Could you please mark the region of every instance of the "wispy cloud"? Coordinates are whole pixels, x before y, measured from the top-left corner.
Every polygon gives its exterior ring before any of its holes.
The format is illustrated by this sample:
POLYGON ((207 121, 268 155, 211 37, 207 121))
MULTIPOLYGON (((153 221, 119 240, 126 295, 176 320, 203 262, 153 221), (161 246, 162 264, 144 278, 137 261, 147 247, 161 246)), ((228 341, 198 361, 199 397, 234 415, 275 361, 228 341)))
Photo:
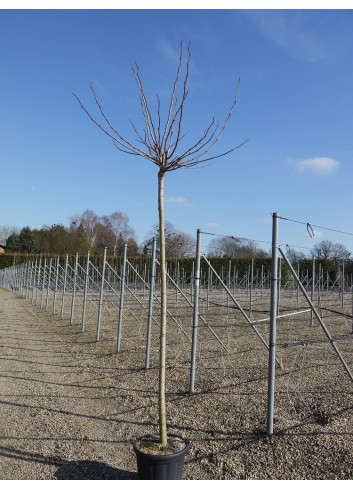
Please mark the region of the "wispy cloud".
POLYGON ((159 47, 162 52, 166 57, 174 62, 179 60, 180 52, 179 48, 178 50, 168 42, 166 40, 162 40, 159 44, 159 47))
POLYGON ((246 12, 247 16, 251 19, 263 36, 269 39, 293 57, 312 62, 326 58, 328 49, 327 42, 323 37, 320 37, 313 32, 315 26, 318 22, 317 18, 312 17, 317 14, 294 10, 286 11, 251 10, 246 12))
POLYGON ((212 228, 216 228, 220 226, 220 224, 215 222, 209 222, 208 221, 207 226, 212 228))
POLYGON ((316 158, 298 160, 295 162, 295 166, 298 172, 310 172, 317 173, 322 175, 326 175, 331 173, 337 169, 340 164, 337 160, 331 158, 325 157, 314 157, 316 158))
POLYGON ((188 202, 187 201, 184 197, 178 196, 170 196, 172 197, 165 198, 165 202, 168 203, 179 204, 184 205, 188 202))

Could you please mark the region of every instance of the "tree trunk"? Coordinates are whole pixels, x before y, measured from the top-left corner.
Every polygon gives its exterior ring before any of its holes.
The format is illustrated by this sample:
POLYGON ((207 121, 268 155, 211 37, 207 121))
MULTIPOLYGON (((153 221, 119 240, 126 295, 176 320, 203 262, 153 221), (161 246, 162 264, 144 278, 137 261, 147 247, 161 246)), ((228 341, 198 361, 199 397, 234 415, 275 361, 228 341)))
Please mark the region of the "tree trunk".
POLYGON ((160 244, 160 262, 161 284, 161 311, 160 334, 160 355, 159 378, 159 426, 160 442, 162 446, 167 446, 166 408, 165 410, 165 382, 166 360, 166 301, 167 297, 166 284, 165 242, 165 230, 164 207, 164 180, 167 172, 159 171, 158 176, 158 202, 159 222, 160 244))

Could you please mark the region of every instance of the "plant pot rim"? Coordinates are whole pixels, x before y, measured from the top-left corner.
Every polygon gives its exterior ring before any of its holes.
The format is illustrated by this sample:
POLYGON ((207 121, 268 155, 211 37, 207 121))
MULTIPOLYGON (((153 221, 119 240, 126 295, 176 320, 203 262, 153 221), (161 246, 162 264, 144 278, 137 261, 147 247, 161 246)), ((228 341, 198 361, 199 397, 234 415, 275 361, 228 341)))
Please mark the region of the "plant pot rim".
POLYGON ((159 434, 154 433, 152 434, 147 434, 140 437, 133 442, 133 448, 136 454, 141 454, 145 457, 151 458, 156 461, 167 459, 165 458, 171 459, 180 457, 180 455, 184 454, 188 451, 189 447, 189 441, 185 438, 179 435, 173 434, 168 434, 168 438, 175 438, 180 440, 184 442, 186 446, 179 451, 175 453, 167 454, 152 454, 145 452, 141 450, 137 447, 137 443, 142 440, 145 440, 151 438, 159 438, 159 434))

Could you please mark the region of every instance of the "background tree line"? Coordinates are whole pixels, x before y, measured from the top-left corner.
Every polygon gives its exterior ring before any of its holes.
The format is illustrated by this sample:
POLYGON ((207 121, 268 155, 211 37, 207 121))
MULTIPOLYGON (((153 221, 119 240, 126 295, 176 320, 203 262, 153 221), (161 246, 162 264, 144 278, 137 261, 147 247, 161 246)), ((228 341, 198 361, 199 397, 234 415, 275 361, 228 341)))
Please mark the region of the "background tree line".
MULTIPOLYGON (((158 224, 154 225, 141 244, 137 243, 135 232, 129 223, 129 218, 125 213, 116 211, 109 215, 98 216, 91 210, 87 210, 80 214, 76 214, 70 217, 70 224, 67 228, 61 224, 55 224, 51 226, 44 226, 40 229, 31 229, 27 226, 20 230, 10 226, 0 226, 0 244, 5 244, 7 253, 56 254, 63 255, 67 253, 72 256, 77 252, 81 254, 86 254, 88 250, 93 254, 98 256, 102 254, 103 247, 107 247, 109 256, 118 258, 122 255, 124 243, 127 243, 128 257, 147 257, 151 255, 153 238, 157 241, 157 256, 159 252, 159 229, 158 224)), ((211 240, 207 249, 207 256, 211 258, 218 271, 223 269, 225 273, 228 269, 229 259, 240 272, 246 273, 253 258, 255 270, 270 270, 271 250, 267 251, 258 246, 255 241, 228 236, 219 236, 211 240)), ((295 268, 299 265, 301 270, 308 270, 311 276, 311 262, 313 255, 325 274, 328 272, 332 280, 338 275, 342 262, 345 261, 345 270, 347 274, 353 274, 353 265, 351 259, 351 254, 342 244, 324 240, 316 244, 307 254, 291 248, 286 249, 288 257, 295 268)), ((175 228, 172 223, 167 221, 165 225, 166 251, 170 272, 176 265, 176 259, 185 270, 191 270, 195 249, 196 241, 194 237, 175 228)))
MULTIPOLYGON (((159 229, 158 224, 154 225, 141 245, 138 245, 135 232, 129 223, 129 218, 125 213, 116 211, 109 215, 98 216, 91 210, 87 210, 80 214, 76 214, 70 217, 70 224, 67 228, 62 224, 55 224, 51 226, 44 226, 40 229, 31 229, 28 225, 20 230, 9 226, 0 226, 0 244, 5 245, 7 253, 26 253, 65 254, 86 253, 88 250, 96 254, 101 254, 105 246, 109 254, 114 257, 122 255, 125 242, 127 246, 128 257, 134 256, 147 255, 151 253, 153 238, 156 238, 157 246, 157 253, 159 253, 159 229)), ((166 254, 169 259, 182 258, 194 256, 196 240, 191 236, 174 228, 173 224, 167 221, 165 225, 166 241, 166 254)))

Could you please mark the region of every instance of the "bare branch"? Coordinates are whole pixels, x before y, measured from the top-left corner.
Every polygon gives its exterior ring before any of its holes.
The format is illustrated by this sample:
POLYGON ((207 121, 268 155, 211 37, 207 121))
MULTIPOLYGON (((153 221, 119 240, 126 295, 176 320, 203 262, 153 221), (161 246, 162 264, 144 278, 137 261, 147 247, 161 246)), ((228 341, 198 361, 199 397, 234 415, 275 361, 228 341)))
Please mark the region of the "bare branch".
MULTIPOLYGON (((179 115, 178 132, 176 140, 178 141, 180 136, 182 120, 183 118, 183 113, 185 101, 189 92, 189 88, 187 88, 187 84, 189 75, 189 68, 191 56, 190 43, 189 41, 188 50, 189 55, 186 67, 186 75, 184 80, 183 91, 183 95, 179 110, 179 115)), ((171 158, 176 150, 177 146, 177 145, 176 145, 170 156, 171 158)))
POLYGON ((149 107, 148 102, 144 90, 141 78, 140 77, 138 64, 135 61, 136 71, 132 66, 132 70, 140 92, 140 96, 142 101, 143 110, 146 126, 148 129, 153 142, 155 145, 157 142, 157 138, 152 116, 149 107))
POLYGON ((92 85, 90 85, 96 103, 103 118, 112 132, 106 129, 98 122, 93 117, 83 105, 77 95, 74 94, 81 107, 95 124, 107 135, 112 139, 115 147, 125 153, 144 157, 159 167, 162 172, 173 171, 180 168, 187 169, 192 168, 201 163, 212 162, 223 156, 229 154, 243 145, 247 140, 239 145, 212 157, 204 157, 218 142, 228 124, 237 102, 239 91, 240 80, 238 80, 236 93, 232 104, 225 121, 219 131, 219 122, 215 125, 214 117, 204 131, 201 137, 192 145, 178 156, 174 156, 181 142, 186 134, 181 134, 185 102, 189 92, 188 84, 191 56, 190 41, 188 45, 188 56, 180 103, 178 103, 177 89, 183 62, 183 45, 181 41, 179 61, 171 95, 167 119, 162 135, 161 100, 157 94, 157 119, 155 125, 144 89, 138 64, 131 67, 138 87, 141 110, 144 119, 145 127, 141 134, 131 119, 128 119, 137 137, 137 142, 145 148, 145 150, 126 139, 113 127, 101 106, 92 85))
MULTIPOLYGON (((226 120, 221 129, 218 135, 209 147, 204 151, 189 159, 190 160, 183 161, 183 164, 188 164, 193 161, 197 163, 204 161, 208 161, 225 155, 237 149, 245 143, 233 148, 226 152, 213 158, 200 160, 201 157, 209 152, 215 145, 219 140, 225 129, 229 121, 236 104, 239 92, 239 88, 240 80, 238 80, 237 91, 232 105, 226 120)), ((183 156, 179 157, 180 161, 183 158, 187 157, 188 150, 183 156)), ((197 145, 199 143, 196 143, 196 147, 197 145)), ((192 154, 190 152, 189 156, 192 154)), ((192 153, 195 154, 195 152, 192 153)))
POLYGON ((203 163, 203 162, 215 160, 228 154, 238 149, 249 141, 249 139, 247 139, 241 143, 237 146, 221 154, 216 155, 216 156, 199 160, 200 159, 192 159, 184 161, 183 160, 180 164, 179 162, 179 167, 184 169, 193 167, 197 165, 199 169, 200 168, 204 167, 209 166, 213 163, 199 167, 199 163, 203 163))
POLYGON ((168 129, 170 121, 170 119, 174 104, 174 99, 176 92, 177 85, 179 78, 182 62, 183 47, 182 40, 180 44, 180 49, 179 62, 176 76, 175 78, 172 92, 171 97, 169 109, 168 116, 165 126, 165 130, 162 139, 160 143, 161 147, 164 147, 164 143, 168 129))
MULTIPOLYGON (((78 101, 81 107, 92 121, 107 135, 113 140, 115 146, 122 151, 127 152, 121 149, 119 145, 129 150, 129 154, 132 154, 140 156, 151 159, 149 155, 140 149, 131 144, 131 143, 123 138, 121 138, 126 144, 122 142, 115 137, 111 134, 100 124, 94 119, 88 111, 83 105, 77 95, 74 92, 73 94, 78 101)), ((119 134, 114 129, 113 127, 114 133, 119 134)), ((109 124, 110 128, 112 126, 109 124)))
POLYGON ((192 155, 198 152, 210 142, 211 142, 215 135, 219 126, 219 122, 217 122, 216 126, 211 135, 201 146, 202 141, 206 138, 211 128, 214 123, 214 119, 213 119, 210 125, 206 128, 202 137, 196 142, 194 146, 191 147, 182 154, 179 158, 179 159, 183 159, 192 155))
MULTIPOLYGON (((111 124, 109 120, 106 116, 99 102, 92 84, 91 82, 90 87, 94 96, 96 104, 97 104, 103 117, 109 126, 113 131, 118 136, 121 141, 116 141, 122 145, 121 140, 122 141, 133 150, 135 150, 139 152, 141 152, 142 151, 127 140, 121 136, 121 135, 111 124)), ((94 122, 101 127, 93 118, 89 115, 94 122)), ((110 135, 109 133, 106 134, 110 135)), ((88 113, 87 110, 86 113, 88 113)))

